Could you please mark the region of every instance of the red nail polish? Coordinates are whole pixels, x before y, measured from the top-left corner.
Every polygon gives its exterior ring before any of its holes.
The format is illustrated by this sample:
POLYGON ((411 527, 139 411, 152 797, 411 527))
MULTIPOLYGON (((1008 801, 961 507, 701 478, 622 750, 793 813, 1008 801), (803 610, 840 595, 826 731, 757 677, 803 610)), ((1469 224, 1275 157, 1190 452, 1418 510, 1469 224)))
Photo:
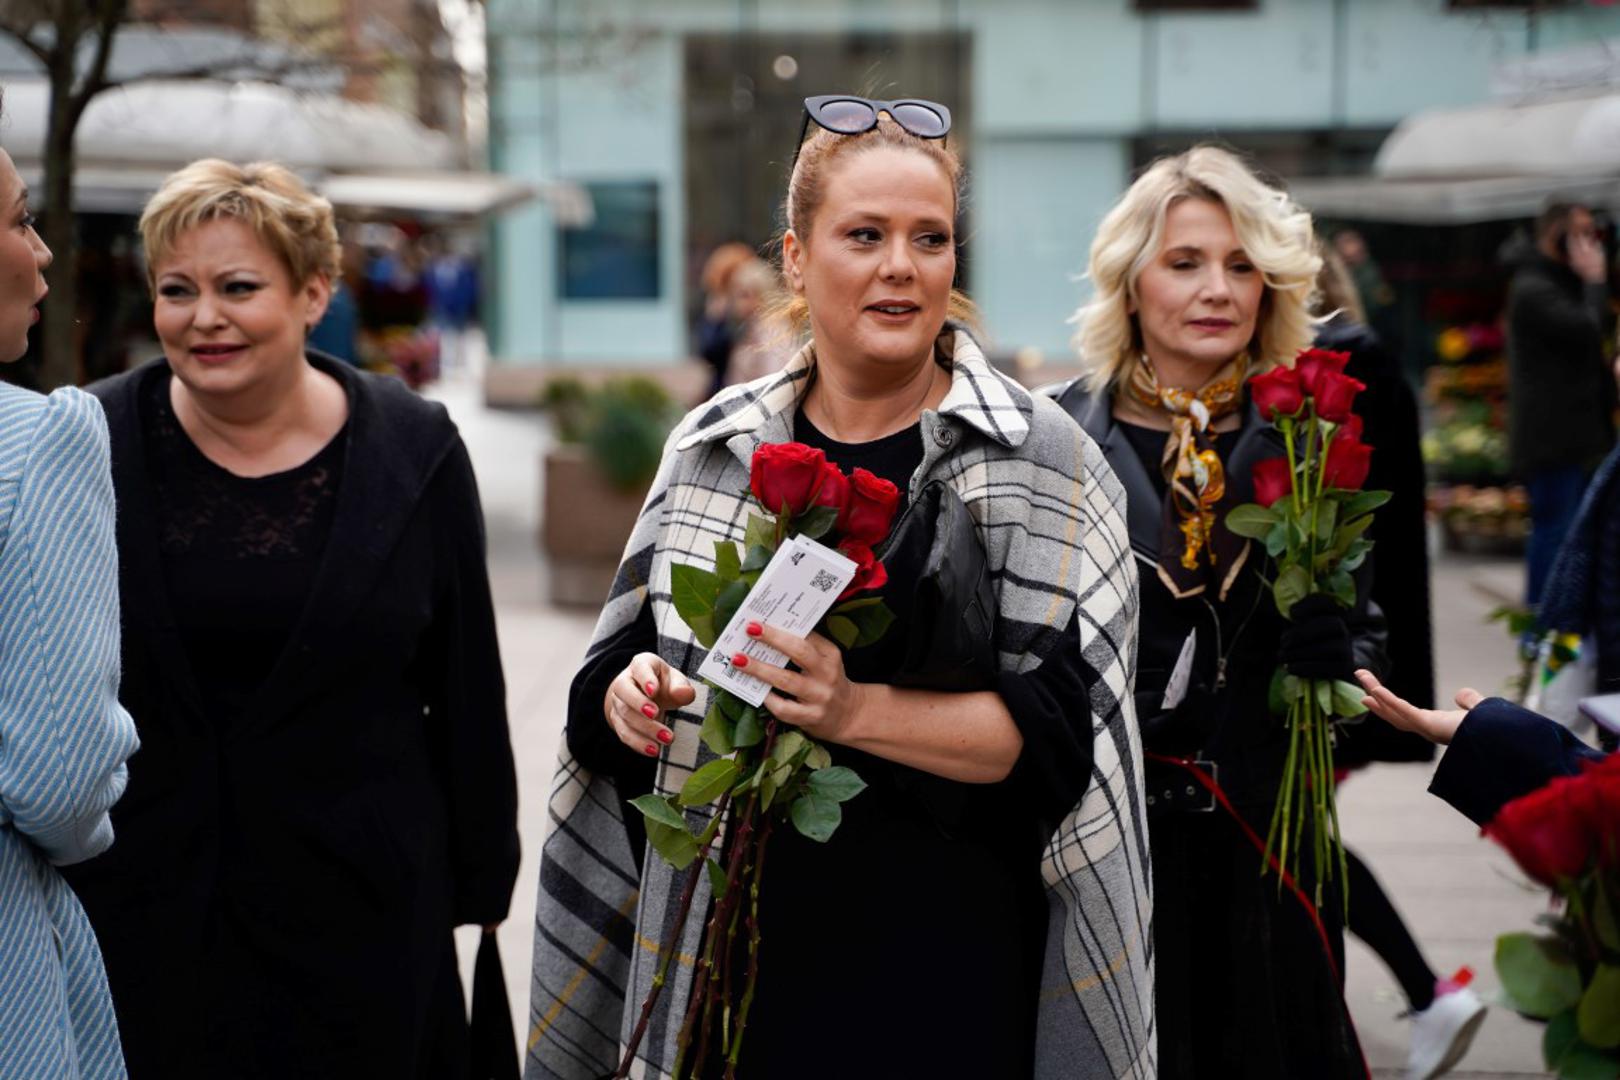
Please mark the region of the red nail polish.
POLYGON ((672 731, 665 729, 660 729, 657 733, 657 737, 659 741, 667 745, 672 743, 674 737, 672 731))
POLYGON ((657 707, 650 703, 642 705, 641 712, 650 719, 656 718, 658 711, 657 707))
POLYGON ((649 680, 645 685, 646 692, 650 696, 655 695, 657 691, 657 683, 649 680))
POLYGON ((746 632, 751 636, 757 637, 761 635, 763 631, 762 623, 750 621, 746 627, 746 632))
POLYGON ((742 653, 736 653, 732 659, 732 665, 736 668, 746 668, 748 664, 748 657, 742 653))
POLYGON ((654 744, 647 744, 645 748, 645 753, 649 756, 657 756, 658 752, 658 747, 654 744))

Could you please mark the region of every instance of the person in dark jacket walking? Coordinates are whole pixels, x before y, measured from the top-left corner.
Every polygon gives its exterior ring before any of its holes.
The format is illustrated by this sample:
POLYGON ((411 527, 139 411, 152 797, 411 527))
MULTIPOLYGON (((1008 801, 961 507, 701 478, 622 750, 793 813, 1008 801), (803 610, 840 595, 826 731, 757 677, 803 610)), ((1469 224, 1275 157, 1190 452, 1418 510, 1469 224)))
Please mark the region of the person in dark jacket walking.
POLYGON ((1557 552, 1569 528, 1592 470, 1614 444, 1615 379, 1604 354, 1603 335, 1607 314, 1607 265, 1590 210, 1576 204, 1554 203, 1534 222, 1535 251, 1525 254, 1510 284, 1507 313, 1510 384, 1510 449, 1513 466, 1527 486, 1533 523, 1527 556, 1527 604, 1537 606, 1557 552))
POLYGON ((1285 622, 1272 599, 1267 554, 1224 529, 1226 509, 1252 500, 1255 463, 1285 454, 1282 437, 1246 398, 1245 377, 1291 361, 1314 336, 1308 301, 1319 266, 1310 217, 1220 148, 1199 147, 1151 166, 1104 218, 1090 252, 1089 275, 1098 293, 1082 313, 1079 343, 1088 375, 1054 394, 1099 445, 1126 492, 1127 533, 1142 576, 1135 707, 1142 731, 1155 904, 1154 929, 1160 1078, 1229 1077, 1237 1061, 1248 1078, 1365 1077, 1365 1065, 1342 996, 1342 930, 1336 881, 1326 891, 1318 925, 1308 901, 1262 876, 1260 844, 1274 808, 1289 742, 1287 725, 1268 706, 1268 687, 1279 658, 1297 675, 1349 677, 1357 662, 1382 668, 1379 621, 1362 600, 1355 613, 1305 600, 1285 622), (1198 513, 1167 493, 1170 470, 1183 490, 1202 481, 1196 497, 1216 525, 1200 528, 1198 513))
POLYGON ((101 942, 134 1080, 321 1077, 459 1078, 467 1072, 466 1022, 451 932, 457 924, 496 925, 505 917, 518 862, 514 772, 476 486, 466 450, 445 411, 389 380, 305 350, 306 333, 322 312, 339 254, 331 207, 280 166, 200 161, 166 179, 141 218, 164 357, 92 388, 109 415, 124 618, 123 697, 144 743, 113 819, 120 843, 69 873, 101 942))

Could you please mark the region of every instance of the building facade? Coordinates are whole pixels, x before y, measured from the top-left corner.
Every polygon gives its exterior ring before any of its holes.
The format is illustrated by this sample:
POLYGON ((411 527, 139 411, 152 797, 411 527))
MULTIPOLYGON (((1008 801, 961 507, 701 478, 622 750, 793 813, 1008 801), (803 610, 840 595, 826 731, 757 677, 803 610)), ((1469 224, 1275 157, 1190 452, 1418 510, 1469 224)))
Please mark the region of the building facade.
POLYGON ((765 249, 778 233, 780 202, 806 95, 835 91, 939 99, 954 111, 952 139, 970 171, 962 251, 962 282, 982 307, 992 351, 1068 356, 1069 317, 1085 294, 1081 274, 1096 223, 1135 171, 1159 154, 1214 138, 1246 150, 1280 179, 1361 174, 1392 126, 1417 109, 1487 100, 1494 65, 1549 49, 1620 35, 1620 8, 1586 2, 1514 4, 1445 0, 894 0, 884 5, 767 0, 488 0, 491 165, 529 181, 577 183, 591 195, 592 221, 560 220, 555 206, 537 205, 502 218, 491 228, 489 329, 493 355, 500 364, 659 364, 686 356, 698 268, 713 246, 736 239, 765 249))

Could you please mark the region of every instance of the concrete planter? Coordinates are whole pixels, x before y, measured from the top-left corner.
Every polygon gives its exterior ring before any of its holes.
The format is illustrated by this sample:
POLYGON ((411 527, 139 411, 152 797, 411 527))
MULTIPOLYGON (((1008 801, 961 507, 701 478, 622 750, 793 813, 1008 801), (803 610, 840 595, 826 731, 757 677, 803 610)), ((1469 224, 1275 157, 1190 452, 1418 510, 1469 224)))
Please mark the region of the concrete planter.
POLYGON ((547 557, 548 590, 551 602, 565 605, 600 606, 607 597, 615 573, 646 494, 645 490, 626 492, 611 485, 580 445, 557 445, 543 456, 543 509, 540 544, 547 557))

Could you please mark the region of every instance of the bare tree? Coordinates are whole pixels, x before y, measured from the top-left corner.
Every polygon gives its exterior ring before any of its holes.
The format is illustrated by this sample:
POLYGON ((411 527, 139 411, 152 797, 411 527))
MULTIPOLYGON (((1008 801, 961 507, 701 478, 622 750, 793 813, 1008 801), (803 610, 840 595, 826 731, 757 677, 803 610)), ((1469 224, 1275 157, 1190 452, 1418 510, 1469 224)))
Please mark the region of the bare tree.
POLYGON ((78 259, 74 239, 72 184, 75 168, 75 131, 90 100, 109 85, 105 75, 114 37, 127 12, 127 0, 0 0, 0 32, 9 35, 36 57, 44 69, 50 90, 44 157, 44 199, 43 238, 56 257, 46 275, 53 299, 43 307, 44 354, 39 377, 45 386, 52 387, 77 382, 78 366, 74 329, 78 259))

